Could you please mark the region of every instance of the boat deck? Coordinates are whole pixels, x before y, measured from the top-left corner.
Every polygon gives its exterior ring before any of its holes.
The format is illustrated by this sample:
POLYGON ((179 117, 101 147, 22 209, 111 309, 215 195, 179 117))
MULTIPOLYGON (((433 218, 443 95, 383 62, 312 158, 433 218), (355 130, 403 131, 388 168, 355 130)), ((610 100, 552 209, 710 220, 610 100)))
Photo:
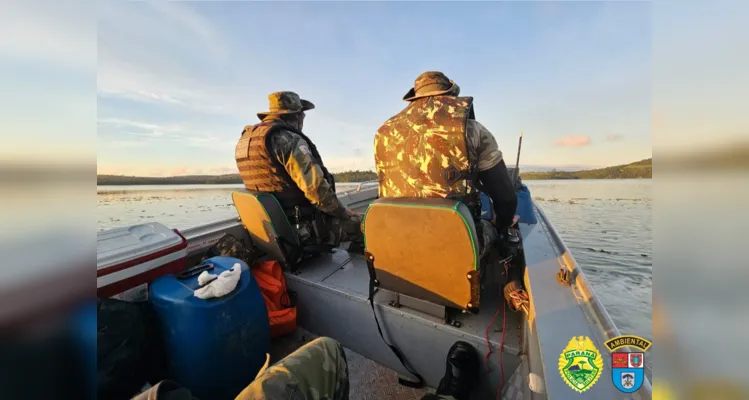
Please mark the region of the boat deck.
MULTIPOLYGON (((372 365, 369 360, 386 366, 400 373, 407 374, 399 362, 379 336, 367 297, 369 277, 364 256, 351 254, 339 248, 335 253, 323 255, 307 261, 301 268, 299 275, 287 274, 287 285, 301 300, 297 306, 299 325, 316 334, 335 338, 347 348, 363 356, 362 366, 372 365)), ((502 336, 502 308, 505 300, 500 296, 501 284, 486 283, 483 290, 481 308, 479 314, 460 314, 454 319, 462 324, 458 327, 446 324, 441 318, 404 306, 396 308, 387 304, 393 295, 386 291, 378 292, 375 297, 376 309, 386 338, 399 348, 431 387, 436 387, 445 371, 445 362, 448 349, 457 339, 473 344, 483 358, 488 350, 484 333, 496 313, 496 318, 488 335, 489 343, 493 351, 486 364, 482 365, 483 393, 476 398, 495 397, 499 386, 499 356, 497 352, 502 336)), ((502 359, 505 383, 521 363, 521 360, 524 315, 507 310, 505 323, 504 348, 502 359)), ((372 371, 362 372, 367 379, 392 381, 389 390, 401 389, 392 374, 372 375, 372 371)), ((352 367, 352 378, 359 374, 358 367, 352 367)))
MULTIPOLYGON (((393 370, 366 358, 350 349, 345 348, 348 365, 350 386, 349 397, 352 400, 419 400, 429 390, 425 389, 415 389, 402 386, 398 384, 398 373, 393 370)), ((274 339, 271 345, 271 363, 275 363, 318 336, 302 328, 298 328, 293 334, 280 338, 274 339)))
MULTIPOLYGON (((532 299, 530 316, 508 311, 502 361, 504 372, 503 399, 548 399, 652 398, 650 382, 646 379, 641 389, 634 395, 620 393, 610 382, 610 358, 606 354, 604 341, 620 334, 586 280, 584 275, 562 240, 540 208, 534 205, 537 224, 520 223, 525 259, 524 283, 532 299), (603 356, 602 381, 583 393, 575 392, 560 378, 557 365, 560 353, 575 336, 588 336, 603 356), (571 286, 561 286, 555 277, 561 267, 571 272, 571 286)), ((397 384, 397 374, 409 375, 379 336, 367 297, 369 277, 364 256, 349 254, 344 248, 304 262, 298 275, 286 273, 288 288, 297 293, 299 334, 276 340, 273 346, 287 351, 275 351, 274 361, 318 335, 328 336, 338 340, 347 350, 351 387, 351 398, 398 399, 420 398, 423 393, 397 384)), ((493 350, 486 364, 482 364, 480 388, 474 393, 473 399, 496 398, 500 382, 498 349, 502 334, 502 278, 495 266, 484 280, 480 313, 459 315, 456 319, 463 324, 459 327, 445 324, 442 319, 412 308, 389 306, 392 292, 380 291, 375 299, 375 307, 386 338, 401 350, 416 370, 425 378, 428 387, 435 388, 444 374, 447 350, 456 340, 463 340, 472 344, 483 358, 489 348, 493 350), (489 334, 489 347, 483 335, 498 307, 500 312, 489 334)), ((247 234, 237 220, 227 220, 183 232, 189 241, 190 264, 198 261, 205 249, 227 233, 243 238, 247 234)), ((358 190, 338 198, 348 207, 362 213, 376 195, 375 188, 358 190)))

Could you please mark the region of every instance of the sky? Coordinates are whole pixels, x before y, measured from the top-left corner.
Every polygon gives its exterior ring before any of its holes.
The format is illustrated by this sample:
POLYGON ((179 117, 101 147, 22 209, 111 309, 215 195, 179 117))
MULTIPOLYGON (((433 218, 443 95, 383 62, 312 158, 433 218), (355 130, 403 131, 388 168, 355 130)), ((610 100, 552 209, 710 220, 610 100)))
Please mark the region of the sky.
POLYGON ((98 173, 149 175, 236 173, 233 151, 244 125, 258 123, 256 113, 267 109, 267 93, 291 89, 317 105, 308 115, 304 129, 320 150, 330 170, 373 169, 373 136, 382 123, 407 105, 402 98, 420 72, 440 69, 461 86, 462 94, 475 96, 477 119, 490 129, 513 165, 519 132, 524 130, 523 164, 596 166, 627 163, 652 156, 650 72, 651 65, 650 12, 649 4, 585 3, 289 3, 195 2, 187 3, 107 3, 101 7, 98 37, 98 173))
MULTIPOLYGON (((98 173, 149 176, 236 173, 233 150, 244 126, 258 122, 256 113, 267 109, 267 93, 292 89, 318 106, 305 118, 305 131, 314 141, 332 171, 373 168, 373 136, 381 124, 408 104, 401 99, 421 72, 439 69, 461 86, 461 94, 475 97, 476 118, 493 133, 510 164, 515 162, 518 133, 524 132, 521 165, 594 167, 622 164, 651 157, 655 146, 696 146, 746 131, 746 121, 728 121, 719 111, 704 113, 699 100, 721 101, 726 108, 737 107, 714 87, 738 97, 747 87, 735 84, 747 63, 743 53, 712 45, 731 38, 731 29, 743 26, 738 13, 725 12, 717 3, 707 10, 687 1, 675 13, 701 30, 692 35, 668 29, 664 12, 648 2, 132 2, 98 2, 44 3, 18 1, 9 3, 0 17, 0 33, 24 31, 24 35, 0 35, 0 81, 14 96, 0 96, 0 106, 9 114, 0 124, 17 145, 57 157, 84 158, 96 155, 98 173), (704 85, 702 96, 687 92, 677 81, 712 67, 709 48, 739 62, 723 66, 721 85, 704 85), (685 124, 677 114, 677 106, 693 111, 702 124, 685 124), (703 22, 703 16, 723 11, 728 20, 703 22), (709 49, 698 55, 689 50, 692 42, 709 49), (34 132, 48 133, 42 141, 34 132)), ((0 156, 11 155, 9 148, 0 149, 0 156)))

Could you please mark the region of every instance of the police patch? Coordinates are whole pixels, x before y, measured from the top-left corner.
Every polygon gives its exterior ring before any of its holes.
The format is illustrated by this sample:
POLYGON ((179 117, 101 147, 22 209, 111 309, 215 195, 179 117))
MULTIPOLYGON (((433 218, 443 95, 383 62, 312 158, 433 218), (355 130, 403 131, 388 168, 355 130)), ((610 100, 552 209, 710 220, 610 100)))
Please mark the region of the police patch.
POLYGON ((311 152, 307 144, 303 144, 299 146, 299 151, 303 154, 309 156, 311 156, 311 152))
POLYGON ((603 364, 600 354, 589 337, 585 336, 573 337, 560 355, 558 366, 562 379, 574 390, 581 393, 591 388, 597 381, 603 368, 603 364))
POLYGON ((615 387, 622 392, 627 393, 632 393, 638 390, 644 382, 644 352, 650 347, 652 343, 646 339, 639 337, 638 336, 620 336, 612 339, 606 342, 607 347, 612 351, 612 381, 615 387), (615 352, 613 351, 624 347, 635 347, 643 352, 615 352))

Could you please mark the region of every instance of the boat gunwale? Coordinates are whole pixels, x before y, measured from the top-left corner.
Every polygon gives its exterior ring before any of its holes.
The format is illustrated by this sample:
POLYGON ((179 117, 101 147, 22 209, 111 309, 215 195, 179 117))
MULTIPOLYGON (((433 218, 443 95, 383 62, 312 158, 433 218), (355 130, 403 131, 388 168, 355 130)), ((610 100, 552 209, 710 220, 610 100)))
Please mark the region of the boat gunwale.
MULTIPOLYGON (((554 225, 546 215, 542 208, 534 201, 534 207, 540 216, 540 220, 546 228, 549 237, 561 253, 558 258, 570 272, 571 279, 573 283, 569 288, 578 300, 589 322, 592 318, 591 325, 597 326, 603 342, 621 335, 621 333, 591 286, 588 282, 584 272, 559 234, 554 225), (580 292, 582 299, 577 295, 576 291, 580 292)), ((652 386, 648 377, 644 375, 644 380, 640 389, 633 393, 639 395, 642 400, 652 399, 652 386)), ((636 352, 640 350, 625 346, 624 349, 631 352, 636 352)))

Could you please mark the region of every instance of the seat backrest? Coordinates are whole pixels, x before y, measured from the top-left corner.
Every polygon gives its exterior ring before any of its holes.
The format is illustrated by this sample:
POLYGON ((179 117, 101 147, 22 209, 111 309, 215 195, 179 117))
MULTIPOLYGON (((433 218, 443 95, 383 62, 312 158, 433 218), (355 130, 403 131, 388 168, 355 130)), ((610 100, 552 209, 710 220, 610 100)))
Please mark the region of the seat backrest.
POLYGON ((291 253, 293 248, 299 248, 299 240, 295 231, 292 227, 279 202, 272 194, 257 192, 245 191, 245 192, 232 192, 232 198, 240 219, 257 247, 288 268, 293 266, 296 262, 295 255, 291 253))
POLYGON ((462 203, 455 200, 435 199, 385 198, 374 201, 367 211, 364 222, 366 249, 374 258, 373 264, 380 287, 445 306, 463 309, 476 309, 479 304, 479 253, 476 229, 470 210, 462 203))

